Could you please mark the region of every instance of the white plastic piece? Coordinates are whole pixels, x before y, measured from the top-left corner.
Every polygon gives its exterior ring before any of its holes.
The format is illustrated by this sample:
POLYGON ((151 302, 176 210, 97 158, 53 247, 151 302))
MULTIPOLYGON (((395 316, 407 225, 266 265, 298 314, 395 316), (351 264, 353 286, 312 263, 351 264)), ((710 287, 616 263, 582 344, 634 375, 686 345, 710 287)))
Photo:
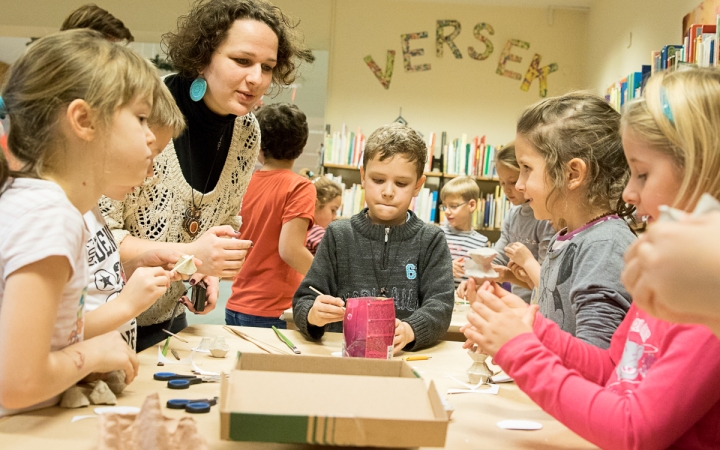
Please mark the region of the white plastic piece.
POLYGON ((538 430, 542 429, 542 424, 537 422, 524 420, 505 420, 497 423, 497 426, 503 429, 516 430, 538 430))
POLYGON ((196 265, 194 263, 194 255, 185 255, 180 258, 174 266, 173 270, 181 274, 185 275, 190 276, 196 273, 197 269, 196 265))
POLYGON ((108 413, 123 414, 137 414, 141 411, 139 407, 129 406, 108 406, 106 407, 98 407, 94 409, 94 412, 99 415, 108 413))
POLYGON ((478 248, 470 250, 469 254, 470 258, 465 260, 465 270, 467 276, 475 278, 496 278, 500 275, 492 268, 492 262, 499 253, 495 250, 491 248, 478 248))

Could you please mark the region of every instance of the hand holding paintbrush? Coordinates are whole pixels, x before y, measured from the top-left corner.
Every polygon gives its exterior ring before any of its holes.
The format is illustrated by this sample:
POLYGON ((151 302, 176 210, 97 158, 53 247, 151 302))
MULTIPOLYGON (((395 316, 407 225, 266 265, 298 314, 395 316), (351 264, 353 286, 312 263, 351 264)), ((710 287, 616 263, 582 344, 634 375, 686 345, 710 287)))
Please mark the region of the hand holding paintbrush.
POLYGON ((323 294, 310 285, 310 289, 319 294, 316 298, 308 314, 308 323, 315 326, 321 327, 327 324, 344 320, 345 310, 344 303, 342 299, 323 294))

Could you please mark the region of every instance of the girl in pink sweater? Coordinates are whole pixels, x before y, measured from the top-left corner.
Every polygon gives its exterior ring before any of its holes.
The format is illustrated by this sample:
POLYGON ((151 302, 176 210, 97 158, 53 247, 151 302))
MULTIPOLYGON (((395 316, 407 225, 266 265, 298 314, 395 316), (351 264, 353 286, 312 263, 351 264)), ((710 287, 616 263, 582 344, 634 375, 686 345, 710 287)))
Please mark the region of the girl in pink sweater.
MULTIPOLYGON (((475 344, 494 359, 538 405, 582 437, 605 449, 720 448, 720 390, 717 385, 720 372, 720 341, 708 328, 698 325, 675 324, 655 318, 633 305, 611 339, 610 347, 605 350, 587 344, 560 330, 558 326, 538 313, 535 306, 528 307, 522 300, 486 282, 477 293, 469 287, 470 297, 475 297, 465 331, 468 347, 475 344)), ((647 85, 643 97, 627 105, 622 120, 623 147, 631 170, 631 178, 623 194, 624 200, 637 207, 637 214, 646 217, 650 225, 659 218, 659 206, 664 204, 688 211, 693 209, 703 192, 720 198, 720 72, 708 69, 656 74, 647 85)))

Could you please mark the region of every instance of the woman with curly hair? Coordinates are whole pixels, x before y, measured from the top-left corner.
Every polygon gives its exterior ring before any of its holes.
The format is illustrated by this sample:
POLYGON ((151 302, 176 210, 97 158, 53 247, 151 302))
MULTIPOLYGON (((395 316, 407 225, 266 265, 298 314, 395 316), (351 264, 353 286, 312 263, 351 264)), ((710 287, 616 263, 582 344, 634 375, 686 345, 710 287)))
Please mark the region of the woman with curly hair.
POLYGON ((172 332, 176 332, 187 326, 183 305, 178 305, 176 317, 172 317, 178 301, 194 313, 208 313, 217 301, 219 277, 235 277, 241 268, 251 242, 237 239, 241 220, 238 214, 260 147, 260 133, 253 109, 272 84, 279 89, 293 82, 299 62, 313 62, 314 56, 301 42, 293 23, 277 8, 262 0, 197 0, 189 13, 179 19, 177 31, 163 35, 163 44, 178 73, 164 78, 186 120, 187 128, 180 136, 172 140, 154 162, 154 175, 121 202, 102 200, 103 213, 120 247, 122 260, 130 260, 149 249, 166 248, 193 255, 202 261, 197 274, 189 280, 192 285, 207 285, 207 305, 204 312, 196 312, 186 297, 184 284, 175 282, 165 295, 138 317, 137 347, 139 352, 161 341, 172 320, 172 332))

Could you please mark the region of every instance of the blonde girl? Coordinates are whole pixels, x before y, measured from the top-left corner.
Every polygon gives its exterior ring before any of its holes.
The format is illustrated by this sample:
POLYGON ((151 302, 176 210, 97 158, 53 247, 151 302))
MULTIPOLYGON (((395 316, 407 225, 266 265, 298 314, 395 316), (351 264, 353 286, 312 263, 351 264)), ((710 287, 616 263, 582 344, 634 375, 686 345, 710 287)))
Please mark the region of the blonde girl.
MULTIPOLYGON (((138 360, 116 330, 84 341, 84 300, 88 269, 85 246, 88 237, 82 215, 95 206, 107 186, 133 186, 142 183, 152 157, 150 146, 155 140, 147 125, 158 80, 155 70, 148 62, 130 50, 104 40, 99 33, 88 30, 72 30, 41 38, 13 65, 1 94, 5 112, 9 117, 8 148, 21 168, 11 173, 4 157, 0 161, 0 371, 0 415, 54 404, 62 392, 92 372, 125 371, 125 382, 131 382, 137 374, 138 360)), ((167 289, 169 278, 158 279, 157 291, 167 289)))
MULTIPOLYGON (((487 285, 478 293, 483 302, 475 302, 469 322, 476 328, 466 330, 466 336, 494 357, 494 361, 512 376, 520 388, 545 410, 572 430, 599 447, 617 449, 720 448, 720 392, 717 388, 717 375, 720 371, 720 340, 707 328, 695 325, 678 325, 652 317, 634 303, 614 335, 609 350, 601 350, 576 339, 508 294, 487 285)), ((650 233, 659 214, 659 205, 668 204, 686 211, 692 210, 702 192, 720 197, 720 73, 712 69, 695 69, 690 71, 662 73, 651 78, 642 97, 626 106, 622 120, 623 146, 632 174, 622 197, 650 220, 650 233)), ((634 279, 629 266, 624 278, 634 287, 634 279)))
POLYGON ((342 205, 342 190, 341 186, 326 177, 322 176, 313 180, 317 195, 314 217, 314 225, 308 232, 305 245, 314 256, 328 226, 336 218, 337 212, 342 205))

